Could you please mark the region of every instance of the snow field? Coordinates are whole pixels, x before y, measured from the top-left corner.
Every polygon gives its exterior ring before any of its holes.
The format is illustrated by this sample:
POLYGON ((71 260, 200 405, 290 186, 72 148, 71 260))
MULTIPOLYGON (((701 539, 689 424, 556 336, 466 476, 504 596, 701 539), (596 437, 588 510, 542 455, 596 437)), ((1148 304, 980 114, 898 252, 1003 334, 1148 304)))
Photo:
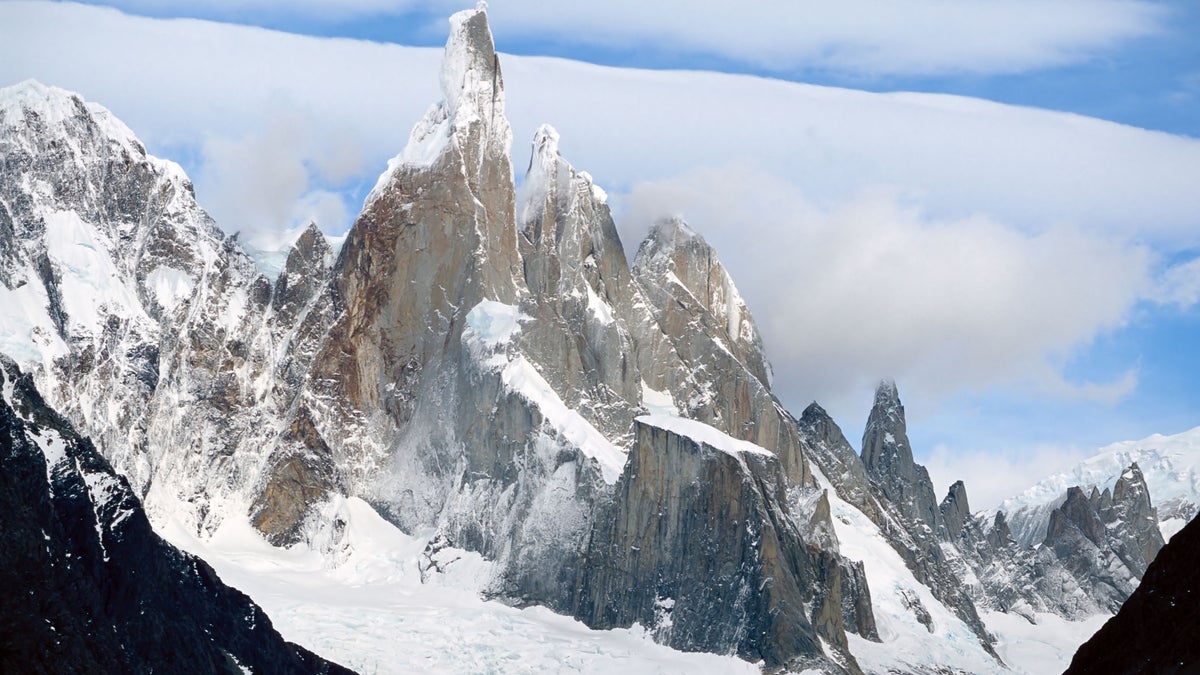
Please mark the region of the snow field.
POLYGON ((382 519, 367 503, 352 497, 333 506, 347 523, 344 551, 332 557, 302 545, 285 551, 270 546, 248 524, 229 519, 207 540, 203 542, 172 522, 163 531, 171 542, 209 561, 224 581, 244 591, 263 607, 283 637, 365 674, 416 673, 594 673, 600 675, 722 673, 750 675, 759 671, 754 665, 730 656, 679 652, 654 643, 641 627, 596 632, 574 620, 540 607, 521 609, 482 600, 478 595, 491 567, 476 554, 445 549, 439 557, 446 571, 428 576, 428 583, 422 584, 419 563, 430 533, 409 537, 382 519))

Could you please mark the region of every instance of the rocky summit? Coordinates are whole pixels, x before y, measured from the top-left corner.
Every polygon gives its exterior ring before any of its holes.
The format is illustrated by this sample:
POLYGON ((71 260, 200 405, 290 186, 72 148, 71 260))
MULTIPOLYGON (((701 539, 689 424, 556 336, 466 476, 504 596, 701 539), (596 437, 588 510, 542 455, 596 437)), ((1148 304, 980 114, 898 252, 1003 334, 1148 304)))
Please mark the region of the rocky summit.
MULTIPOLYGON (((772 391, 774 375, 754 317, 715 249, 682 218, 659 219, 629 261, 602 188, 560 154, 558 131, 543 124, 531 139, 529 163, 514 162, 502 65, 483 9, 454 14, 440 75, 441 94, 380 178, 339 248, 314 223, 300 231, 274 279, 206 214, 179 166, 154 157, 110 111, 63 90, 29 81, 0 91, 0 334, 4 376, 6 587, 24 590, 5 599, 0 662, 36 672, 55 654, 72 664, 120 663, 132 670, 169 669, 184 662, 209 671, 336 672, 338 667, 280 639, 255 604, 222 584, 203 562, 169 547, 149 529, 169 524, 204 542, 230 524, 252 526, 256 542, 318 557, 321 568, 338 569, 363 542, 351 534, 351 499, 428 545, 418 563, 422 582, 437 583, 477 559, 478 592, 514 606, 540 605, 599 629, 633 628, 674 649, 735 655, 773 672, 989 672, 1005 668, 988 614, 1011 614, 1024 621, 1075 620, 1118 610, 1164 544, 1154 493, 1136 462, 1109 481, 1067 485, 1025 510, 973 513, 962 481, 939 501, 928 471, 915 459, 898 386, 888 379, 878 385, 858 451, 817 402, 794 418, 772 391)), ((1169 517, 1187 512, 1192 503, 1177 495, 1169 517)))

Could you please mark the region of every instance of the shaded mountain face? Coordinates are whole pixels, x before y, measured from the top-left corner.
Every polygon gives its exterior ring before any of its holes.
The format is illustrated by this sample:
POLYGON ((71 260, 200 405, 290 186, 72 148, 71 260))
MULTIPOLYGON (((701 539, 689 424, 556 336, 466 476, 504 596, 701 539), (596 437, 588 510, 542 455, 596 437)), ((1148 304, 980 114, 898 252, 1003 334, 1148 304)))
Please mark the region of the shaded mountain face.
POLYGON ((132 489, 70 424, 45 404, 32 383, 7 357, 0 356, 3 397, 0 407, 0 527, 5 543, 0 552, 0 582, 7 591, 0 599, 0 671, 25 673, 86 672, 98 667, 129 672, 184 672, 239 673, 246 667, 257 673, 351 673, 281 638, 261 609, 240 592, 224 585, 206 563, 167 544, 154 533, 132 489))
POLYGON ((1195 636, 1200 620, 1200 571, 1195 563, 1200 557, 1200 519, 1194 519, 1165 545, 1150 564, 1139 585, 1120 608, 1119 612, 1076 652, 1067 674, 1102 673, 1122 674, 1145 673, 1200 673, 1200 643, 1195 636))
POLYGON ((778 457, 750 443, 740 442, 701 423, 674 417, 650 416, 637 418, 637 439, 616 490, 611 513, 596 520, 575 599, 575 616, 600 629, 639 623, 652 628, 663 643, 685 650, 702 649, 733 653, 771 667, 834 666, 835 661, 854 673, 859 669, 846 644, 843 606, 850 607, 850 628, 859 633, 859 616, 865 633, 873 626, 869 594, 853 588, 863 572, 828 548, 808 542, 787 502, 787 482, 778 457), (834 662, 819 658, 822 638, 835 649, 834 662))

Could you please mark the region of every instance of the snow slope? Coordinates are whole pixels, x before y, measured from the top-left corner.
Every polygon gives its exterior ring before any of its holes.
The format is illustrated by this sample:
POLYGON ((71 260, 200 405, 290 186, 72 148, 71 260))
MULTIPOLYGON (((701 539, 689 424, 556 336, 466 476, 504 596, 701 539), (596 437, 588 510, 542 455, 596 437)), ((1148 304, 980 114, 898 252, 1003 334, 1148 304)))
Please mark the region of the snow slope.
POLYGON ((1168 539, 1196 515, 1200 499, 1200 427, 1177 434, 1168 436, 1156 434, 1141 440, 1120 442, 1102 448, 1096 454, 1071 468, 1048 477, 1018 495, 1003 502, 1000 508, 1005 514, 1015 537, 1025 545, 1039 544, 1044 535, 1050 512, 1062 503, 1067 488, 1080 485, 1086 490, 1095 485, 1101 490, 1113 487, 1123 471, 1137 461, 1149 489, 1152 502, 1159 512, 1160 526, 1164 539, 1168 539))
POLYGON ((447 548, 434 555, 442 571, 428 574, 427 536, 409 537, 385 521, 367 503, 352 497, 330 506, 347 523, 345 540, 351 544, 330 556, 301 545, 285 551, 268 545, 248 524, 230 519, 207 540, 201 541, 175 523, 162 528, 167 539, 211 563, 223 580, 246 592, 267 611, 282 636, 363 673, 588 673, 622 675, 633 673, 724 673, 748 675, 759 671, 754 665, 729 656, 680 652, 655 644, 641 627, 595 632, 576 621, 540 607, 521 609, 479 599, 478 591, 489 574, 489 563, 472 553, 447 548))

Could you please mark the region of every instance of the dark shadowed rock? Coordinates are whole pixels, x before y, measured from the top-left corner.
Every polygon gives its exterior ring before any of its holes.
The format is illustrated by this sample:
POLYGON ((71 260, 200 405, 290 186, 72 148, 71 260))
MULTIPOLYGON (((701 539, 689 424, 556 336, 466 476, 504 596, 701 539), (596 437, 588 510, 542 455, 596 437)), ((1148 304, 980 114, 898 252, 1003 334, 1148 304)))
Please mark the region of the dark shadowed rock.
POLYGON ((1068 675, 1098 674, 1129 675, 1144 673, 1167 674, 1200 673, 1200 581, 1200 519, 1194 519, 1162 547, 1149 566, 1138 587, 1121 607, 1117 614, 1077 651, 1067 671, 1068 675))
POLYGON ((0 529, 5 535, 0 554, 0 672, 15 673, 116 672, 271 673, 350 673, 302 648, 283 641, 261 609, 240 592, 223 584, 208 564, 165 543, 152 530, 139 501, 126 482, 65 419, 46 406, 30 381, 5 357, 0 357, 0 373, 6 396, 0 402, 0 529))

